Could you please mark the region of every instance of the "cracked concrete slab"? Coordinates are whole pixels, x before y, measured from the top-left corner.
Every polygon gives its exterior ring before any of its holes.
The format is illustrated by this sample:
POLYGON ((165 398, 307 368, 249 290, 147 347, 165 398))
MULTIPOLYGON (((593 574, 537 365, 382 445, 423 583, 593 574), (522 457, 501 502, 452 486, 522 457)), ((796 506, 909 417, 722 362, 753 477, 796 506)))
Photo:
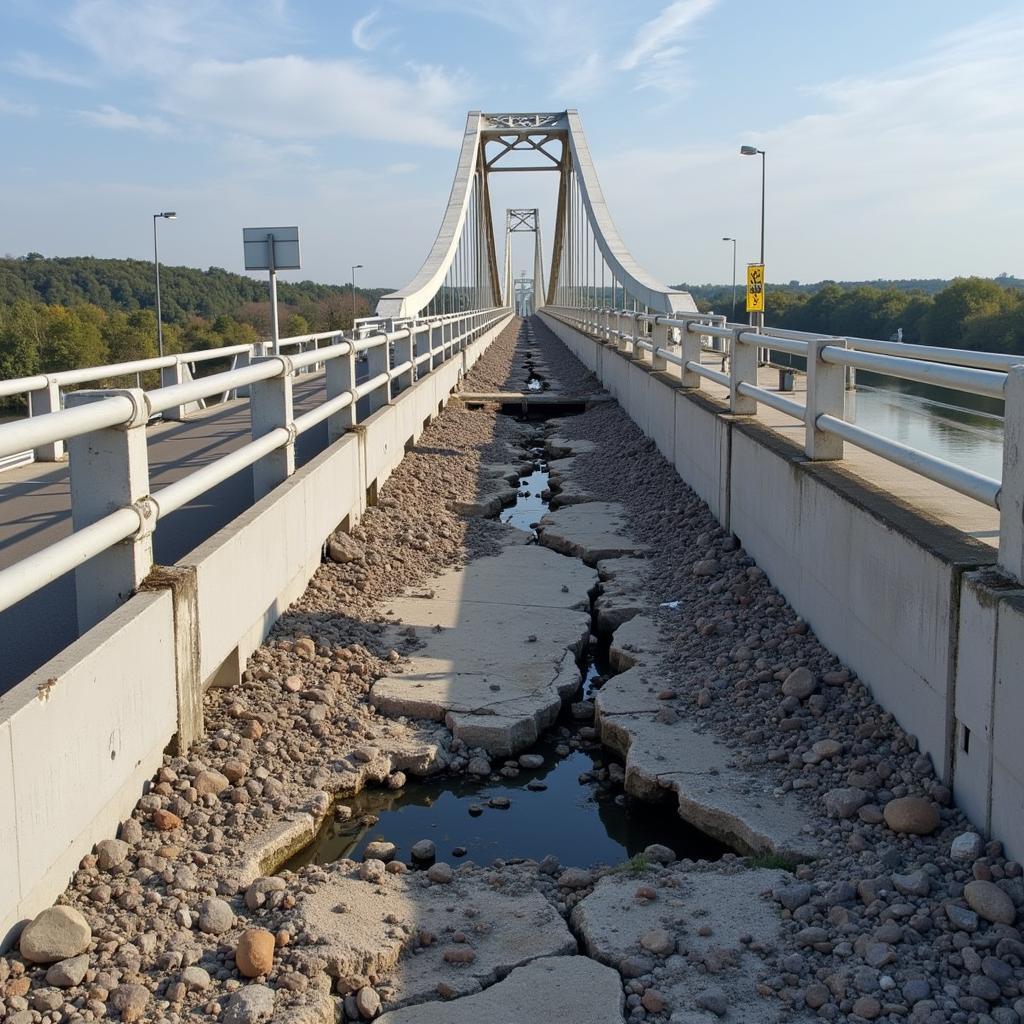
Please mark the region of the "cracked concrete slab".
POLYGON ((623 992, 616 972, 586 957, 569 956, 538 959, 511 972, 506 979, 483 992, 450 1002, 435 1003, 389 1012, 378 1018, 378 1024, 517 1024, 528 1021, 532 1024, 566 1024, 577 1021, 593 1024, 623 1024, 623 992))
POLYGON ((597 501, 595 496, 585 489, 573 476, 573 469, 575 462, 575 456, 548 461, 549 480, 552 493, 549 506, 553 510, 570 505, 597 501))
POLYGON ((635 665, 657 666, 668 652, 668 647, 656 622, 647 615, 638 614, 616 628, 609 650, 609 663, 615 672, 624 672, 635 665))
MULTIPOLYGON (((639 875, 614 874, 603 877, 592 892, 572 909, 571 922, 588 954, 603 963, 615 966, 641 957, 660 967, 655 987, 667 1004, 665 1012, 689 1024, 709 1024, 720 1019, 699 1005, 701 995, 713 987, 721 990, 726 1007, 725 1020, 739 1024, 759 1024, 773 1018, 774 1005, 756 993, 756 983, 766 963, 751 947, 776 948, 781 937, 778 905, 762 896, 792 878, 785 871, 762 869, 739 869, 722 866, 688 869, 678 865, 663 871, 649 871, 639 875), (654 899, 638 897, 637 891, 641 884, 654 899)), ((805 1011, 791 1018, 798 1021, 816 1019, 805 1011)))
POLYGON ((615 632, 621 626, 636 616, 651 611, 651 603, 645 593, 645 582, 650 567, 645 559, 623 557, 599 561, 596 567, 602 582, 600 595, 594 603, 598 632, 603 633, 615 632))
POLYGON ((589 502, 563 507, 544 516, 541 520, 537 531, 539 543, 563 554, 578 558, 591 566, 602 560, 637 554, 649 550, 649 545, 630 539, 627 514, 623 506, 616 502, 589 502))
POLYGON ((444 721, 456 736, 495 755, 508 756, 530 746, 555 719, 563 703, 581 682, 574 652, 590 635, 589 592, 597 586, 596 571, 532 544, 509 544, 499 555, 476 559, 460 571, 448 571, 433 586, 433 598, 404 597, 388 604, 403 625, 387 630, 390 642, 397 644, 411 624, 424 644, 408 665, 399 665, 372 686, 371 701, 383 713, 444 721))
MULTIPOLYGON (((596 443, 590 440, 576 439, 557 433, 549 433, 545 439, 545 448, 549 461, 581 454, 588 454, 596 451, 597 447, 596 443)), ((554 420, 549 420, 549 424, 563 422, 564 420, 554 420)))
POLYGON ((300 934, 311 936, 299 951, 317 960, 345 991, 373 983, 383 995, 386 1010, 437 999, 439 984, 455 995, 469 995, 495 982, 510 971, 540 957, 555 957, 577 953, 577 944, 561 916, 544 896, 524 883, 509 887, 507 892, 492 885, 487 871, 467 867, 455 872, 451 884, 431 885, 423 873, 381 874, 379 880, 363 881, 352 861, 342 861, 332 867, 330 877, 299 898, 293 913, 300 934))
POLYGON ((603 713, 598 705, 597 721, 602 741, 625 757, 625 791, 645 801, 659 799, 670 789, 676 795, 680 817, 704 832, 746 854, 772 853, 798 860, 810 860, 822 854, 807 818, 793 793, 777 794, 769 781, 731 767, 729 751, 710 734, 699 732, 686 720, 659 721, 659 714, 648 711, 622 714, 603 713))

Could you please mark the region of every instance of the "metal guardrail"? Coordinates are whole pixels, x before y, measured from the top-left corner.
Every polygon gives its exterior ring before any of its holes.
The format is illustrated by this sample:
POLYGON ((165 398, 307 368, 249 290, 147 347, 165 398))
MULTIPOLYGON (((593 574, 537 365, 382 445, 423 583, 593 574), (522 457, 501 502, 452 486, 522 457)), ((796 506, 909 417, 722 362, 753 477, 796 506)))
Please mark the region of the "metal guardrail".
MULTIPOLYGON (((160 520, 245 468, 253 466, 256 500, 293 473, 295 437, 327 420, 329 443, 357 422, 356 402, 367 397, 371 414, 509 315, 509 309, 497 307, 404 322, 362 321, 348 337, 339 332, 282 339, 280 348, 300 349, 297 354, 256 357, 249 365, 148 391, 137 389, 73 392, 67 396, 68 408, 0 425, 0 457, 69 440, 74 533, 0 571, 0 611, 102 553, 128 541, 142 560, 152 566, 151 535, 160 520), (157 491, 150 494, 144 430, 153 416, 212 396, 250 387, 251 442, 157 491), (298 417, 292 415, 292 385, 296 376, 322 366, 325 370, 325 400, 298 417), (356 359, 362 357, 367 363, 369 379, 356 383, 356 359), (91 516, 87 510, 103 507, 103 494, 114 511, 91 516)), ((177 356, 118 365, 117 369, 142 365, 143 370, 172 366, 177 356)), ((69 371, 78 381, 90 379, 85 371, 69 371)), ((137 578, 126 587, 129 593, 138 582, 137 578)), ((215 350, 207 359, 225 353, 215 350)), ((138 567, 128 570, 138 578, 138 567)))
POLYGON ((1021 496, 1024 492, 1024 451, 1019 450, 1024 426, 1024 398, 1011 400, 1009 392, 1024 396, 1024 356, 1009 355, 832 336, 730 323, 723 316, 679 313, 667 316, 616 309, 548 306, 546 312, 623 350, 639 352, 657 368, 677 367, 684 387, 699 389, 704 379, 729 389, 729 409, 733 414, 754 414, 761 403, 805 424, 805 452, 810 460, 842 460, 845 441, 1001 512, 1000 563, 1019 578, 1024 577, 1024 531, 1021 526, 1021 496), (844 388, 847 367, 1006 401, 1007 442, 1004 446, 1003 480, 994 479, 844 420, 844 388), (768 348, 807 359, 807 390, 804 404, 757 385, 758 354, 768 348), (714 350, 729 358, 729 372, 721 372, 701 362, 701 353, 714 350))

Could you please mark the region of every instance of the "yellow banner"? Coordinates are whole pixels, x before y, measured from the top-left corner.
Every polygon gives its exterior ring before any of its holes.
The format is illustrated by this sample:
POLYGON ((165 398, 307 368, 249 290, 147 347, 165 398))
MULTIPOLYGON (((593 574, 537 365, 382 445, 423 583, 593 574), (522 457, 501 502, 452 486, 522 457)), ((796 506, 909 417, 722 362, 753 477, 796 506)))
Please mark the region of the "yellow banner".
POLYGON ((746 312, 763 312, 765 308, 765 280, 764 273, 765 269, 763 264, 748 264, 747 272, 746 312))

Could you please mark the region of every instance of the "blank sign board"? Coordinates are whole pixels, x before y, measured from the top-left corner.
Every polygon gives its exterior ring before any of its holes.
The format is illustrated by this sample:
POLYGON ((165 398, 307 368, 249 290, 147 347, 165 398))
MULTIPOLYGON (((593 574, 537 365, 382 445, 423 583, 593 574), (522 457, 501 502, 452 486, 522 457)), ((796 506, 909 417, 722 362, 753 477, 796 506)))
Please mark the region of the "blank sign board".
POLYGON ((243 242, 245 270, 289 270, 300 269, 299 234, 297 226, 285 227, 243 228, 243 242))

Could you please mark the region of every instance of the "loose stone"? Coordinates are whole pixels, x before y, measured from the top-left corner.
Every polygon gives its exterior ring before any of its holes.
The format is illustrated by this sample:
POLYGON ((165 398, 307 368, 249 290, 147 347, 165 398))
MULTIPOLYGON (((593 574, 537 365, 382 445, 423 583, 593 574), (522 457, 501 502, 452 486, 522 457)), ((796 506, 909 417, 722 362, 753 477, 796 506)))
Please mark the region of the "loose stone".
POLYGON ((255 928, 244 931, 235 946, 235 960, 239 971, 244 977, 252 978, 268 974, 273 966, 275 943, 274 934, 264 929, 255 928))
POLYGON ((987 921, 999 924, 1012 925, 1016 917, 1016 911, 1011 897, 992 881, 976 880, 967 884, 964 889, 964 898, 970 908, 987 921))
POLYGON ((18 948, 23 958, 33 963, 48 964, 74 957, 86 950, 92 938, 91 928, 82 914, 76 909, 66 906, 57 906, 45 909, 23 929, 18 948))
POLYGON ((200 931, 208 934, 219 935, 228 931, 234 925, 234 914, 229 904, 224 900, 217 898, 208 898, 199 904, 197 925, 200 931))
POLYGON ((886 824, 895 832, 916 835, 928 835, 936 829, 940 822, 938 811, 930 801, 920 797, 910 796, 895 799, 888 802, 883 811, 886 824))

